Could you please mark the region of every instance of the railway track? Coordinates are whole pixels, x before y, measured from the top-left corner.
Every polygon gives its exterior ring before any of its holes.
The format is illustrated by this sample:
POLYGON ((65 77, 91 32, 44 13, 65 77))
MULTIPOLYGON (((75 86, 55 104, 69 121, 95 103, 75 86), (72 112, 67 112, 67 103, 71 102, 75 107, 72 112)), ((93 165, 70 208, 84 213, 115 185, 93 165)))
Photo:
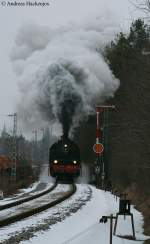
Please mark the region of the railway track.
POLYGON ((55 186, 55 187, 53 190, 53 191, 47 193, 47 194, 37 198, 21 204, 18 205, 20 206, 15 205, 15 207, 12 207, 6 210, 4 208, 4 210, 0 212, 0 228, 8 225, 15 222, 20 221, 35 214, 39 213, 52 207, 62 202, 67 199, 74 194, 76 190, 76 186, 73 184, 71 185, 66 185, 66 186, 62 185, 63 188, 63 186, 66 188, 65 191, 62 189, 61 189, 60 185, 55 186))
POLYGON ((50 187, 46 190, 32 196, 26 197, 16 201, 14 201, 10 203, 8 203, 4 205, 0 205, 0 211, 4 210, 5 209, 11 208, 12 207, 17 206, 26 202, 28 202, 35 199, 45 195, 46 194, 52 191, 57 185, 57 183, 54 184, 54 185, 50 187))

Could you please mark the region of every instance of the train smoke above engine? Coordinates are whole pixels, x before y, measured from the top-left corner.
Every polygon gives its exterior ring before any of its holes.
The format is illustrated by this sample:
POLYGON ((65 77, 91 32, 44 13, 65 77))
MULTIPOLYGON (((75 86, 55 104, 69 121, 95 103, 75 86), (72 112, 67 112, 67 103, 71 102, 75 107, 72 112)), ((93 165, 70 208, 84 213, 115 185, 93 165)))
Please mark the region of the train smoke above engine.
POLYGON ((113 24, 105 23, 103 17, 89 24, 85 24, 70 26, 70 25, 53 30, 46 27, 39 26, 34 24, 24 25, 20 30, 17 36, 15 46, 12 51, 11 58, 15 70, 19 77, 19 85, 21 93, 21 101, 18 105, 18 113, 21 118, 25 128, 30 130, 47 124, 51 121, 55 122, 59 121, 62 126, 63 133, 67 135, 71 129, 78 125, 79 121, 86 117, 94 111, 94 105, 101 102, 110 97, 112 97, 119 86, 119 82, 112 74, 102 55, 104 43, 112 39, 113 24))
MULTIPOLYGON (((79 106, 82 106, 82 95, 80 91, 81 89, 78 87, 76 87, 78 82, 81 85, 83 78, 84 75, 82 70, 74 64, 64 60, 61 60, 59 63, 53 64, 49 66, 46 76, 45 85, 47 82, 46 89, 44 92, 45 93, 45 97, 47 97, 46 93, 48 88, 49 94, 47 95, 50 95, 49 100, 47 106, 49 106, 53 105, 54 109, 54 114, 49 113, 59 120, 62 125, 64 135, 68 136, 69 131, 72 124, 75 113, 79 108, 79 106), (56 106, 57 104, 57 108, 56 110, 56 106)), ((44 111, 43 109, 45 105, 45 99, 43 103, 41 99, 40 107, 41 105, 41 112, 44 111)))

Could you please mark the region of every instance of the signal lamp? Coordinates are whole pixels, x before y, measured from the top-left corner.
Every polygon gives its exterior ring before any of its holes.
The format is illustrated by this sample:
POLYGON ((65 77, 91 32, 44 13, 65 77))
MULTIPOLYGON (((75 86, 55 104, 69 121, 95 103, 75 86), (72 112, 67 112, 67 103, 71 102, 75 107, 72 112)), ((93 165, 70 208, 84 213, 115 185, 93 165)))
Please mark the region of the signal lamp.
POLYGON ((77 164, 77 161, 75 160, 72 162, 75 164, 77 164))
POLYGON ((65 144, 64 147, 67 148, 67 144, 65 144))
POLYGON ((57 164, 59 162, 56 160, 54 160, 54 163, 57 164))

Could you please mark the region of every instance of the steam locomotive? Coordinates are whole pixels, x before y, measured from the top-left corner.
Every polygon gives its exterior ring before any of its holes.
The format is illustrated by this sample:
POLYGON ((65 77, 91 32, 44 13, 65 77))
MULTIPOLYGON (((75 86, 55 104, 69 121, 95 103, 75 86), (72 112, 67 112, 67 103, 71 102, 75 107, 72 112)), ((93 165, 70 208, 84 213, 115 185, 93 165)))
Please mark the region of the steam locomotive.
POLYGON ((67 178, 73 179, 74 177, 78 177, 80 174, 81 167, 80 158, 80 151, 78 145, 68 138, 69 137, 62 136, 60 140, 52 145, 49 150, 49 162, 50 174, 52 177, 56 177, 58 179, 69 179, 67 178))

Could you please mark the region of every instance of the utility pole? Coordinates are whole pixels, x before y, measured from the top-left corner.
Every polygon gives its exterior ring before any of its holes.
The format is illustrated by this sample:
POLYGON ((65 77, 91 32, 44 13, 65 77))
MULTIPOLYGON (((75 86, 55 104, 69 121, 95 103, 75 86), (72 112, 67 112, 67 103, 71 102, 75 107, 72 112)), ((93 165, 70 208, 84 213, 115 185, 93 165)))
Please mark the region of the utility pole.
POLYGON ((37 130, 33 130, 32 132, 34 135, 34 141, 36 145, 37 143, 37 130))
POLYGON ((16 141, 17 137, 16 139, 17 133, 17 113, 13 113, 15 114, 9 114, 6 116, 13 117, 13 130, 12 145, 12 154, 11 156, 12 160, 11 175, 11 179, 15 181, 16 181, 16 172, 17 156, 17 139, 16 141))
POLYGON ((45 132, 44 128, 39 129, 42 131, 42 140, 44 137, 44 132, 45 132))
POLYGON ((34 134, 34 143, 33 146, 34 144, 33 153, 33 158, 36 162, 37 158, 37 130, 36 129, 31 132, 34 134))
POLYGON ((40 152, 40 158, 42 162, 43 160, 43 164, 45 160, 44 154, 45 156, 45 139, 44 141, 45 137, 44 139, 45 133, 45 132, 44 128, 41 128, 40 130, 42 133, 42 138, 41 142, 42 140, 40 152))

